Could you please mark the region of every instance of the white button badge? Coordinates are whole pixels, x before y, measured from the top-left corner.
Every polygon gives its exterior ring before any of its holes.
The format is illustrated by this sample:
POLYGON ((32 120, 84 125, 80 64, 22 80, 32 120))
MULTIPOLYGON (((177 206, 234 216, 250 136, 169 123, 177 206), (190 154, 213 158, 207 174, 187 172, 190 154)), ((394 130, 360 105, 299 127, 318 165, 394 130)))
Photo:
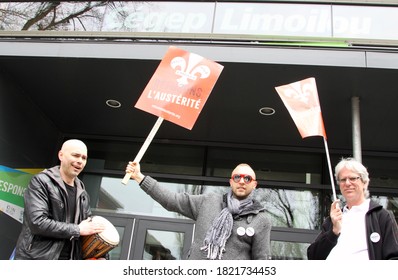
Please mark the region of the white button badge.
POLYGON ((379 242, 380 238, 380 237, 379 233, 375 232, 373 232, 372 234, 371 232, 370 238, 373 243, 375 243, 379 242))
POLYGON ((246 235, 245 234, 246 231, 244 227, 238 227, 237 230, 237 234, 240 236, 246 235))
POLYGON ((246 229, 246 235, 249 236, 253 236, 255 232, 254 229, 255 228, 249 227, 246 229))

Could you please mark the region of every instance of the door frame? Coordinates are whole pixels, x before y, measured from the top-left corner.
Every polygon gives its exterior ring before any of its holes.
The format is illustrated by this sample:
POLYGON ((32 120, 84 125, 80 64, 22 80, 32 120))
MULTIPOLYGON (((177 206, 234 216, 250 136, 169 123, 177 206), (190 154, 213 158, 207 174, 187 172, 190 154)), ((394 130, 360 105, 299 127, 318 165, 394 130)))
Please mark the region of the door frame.
POLYGON ((186 259, 188 255, 191 246, 194 229, 194 222, 190 220, 184 219, 178 219, 147 217, 141 217, 136 220, 136 226, 134 232, 135 238, 133 238, 132 251, 130 258, 136 260, 141 260, 144 252, 145 246, 144 247, 148 229, 149 230, 154 230, 174 232, 180 232, 184 233, 183 250, 183 254, 182 259, 186 259))

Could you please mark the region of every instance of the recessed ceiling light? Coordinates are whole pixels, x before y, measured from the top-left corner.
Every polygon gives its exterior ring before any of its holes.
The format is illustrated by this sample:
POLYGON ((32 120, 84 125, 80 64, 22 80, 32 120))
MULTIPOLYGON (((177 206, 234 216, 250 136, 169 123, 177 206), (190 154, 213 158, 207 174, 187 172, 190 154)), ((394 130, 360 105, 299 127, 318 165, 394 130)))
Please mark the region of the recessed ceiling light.
POLYGON ((275 109, 274 109, 270 107, 263 107, 259 109, 259 113, 262 115, 270 116, 271 115, 275 114, 275 109))
POLYGON ((110 100, 112 99, 106 101, 106 105, 107 105, 112 108, 117 108, 121 107, 121 103, 120 102, 116 100, 110 100))

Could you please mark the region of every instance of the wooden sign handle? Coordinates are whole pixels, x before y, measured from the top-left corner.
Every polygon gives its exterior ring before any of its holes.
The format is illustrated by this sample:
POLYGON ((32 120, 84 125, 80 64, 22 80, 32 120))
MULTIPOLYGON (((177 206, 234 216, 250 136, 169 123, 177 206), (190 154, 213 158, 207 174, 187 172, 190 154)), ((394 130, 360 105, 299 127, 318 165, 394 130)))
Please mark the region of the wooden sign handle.
MULTIPOLYGON (((134 162, 140 162, 143 156, 153 139, 155 135, 158 130, 164 119, 165 118, 159 117, 152 129, 148 135, 145 141, 137 155, 134 160, 134 162)), ((130 179, 131 178, 131 174, 130 173, 126 173, 122 181, 123 184, 126 185, 130 179)))

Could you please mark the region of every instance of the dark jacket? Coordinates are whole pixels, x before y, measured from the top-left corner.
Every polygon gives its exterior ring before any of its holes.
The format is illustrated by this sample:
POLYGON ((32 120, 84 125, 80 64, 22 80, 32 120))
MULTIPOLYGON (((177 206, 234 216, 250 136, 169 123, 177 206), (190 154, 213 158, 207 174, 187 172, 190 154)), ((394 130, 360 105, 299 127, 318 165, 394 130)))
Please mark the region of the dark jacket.
MULTIPOLYGON (((371 200, 370 202, 369 209, 365 216, 366 231, 367 239, 368 252, 370 260, 379 260, 398 259, 398 231, 397 224, 394 217, 391 212, 385 209, 377 203, 371 200), (371 233, 378 233, 381 239, 373 243, 371 239, 371 233)), ((321 232, 313 243, 307 248, 307 256, 309 260, 325 260, 335 245, 337 244, 338 236, 334 234, 332 230, 333 226, 330 216, 323 223, 321 232)))
POLYGON ((70 220, 68 216, 67 191, 60 174, 59 165, 45 170, 33 177, 29 184, 27 189, 24 194, 24 202, 25 206, 22 230, 18 239, 16 249, 15 259, 38 259, 47 260, 58 259, 64 244, 65 240, 72 240, 72 251, 70 259, 82 259, 81 245, 79 223, 91 215, 89 196, 85 189, 83 182, 77 178, 75 180, 75 185, 77 189, 76 199, 76 214, 74 218, 74 223, 66 223, 70 220))

